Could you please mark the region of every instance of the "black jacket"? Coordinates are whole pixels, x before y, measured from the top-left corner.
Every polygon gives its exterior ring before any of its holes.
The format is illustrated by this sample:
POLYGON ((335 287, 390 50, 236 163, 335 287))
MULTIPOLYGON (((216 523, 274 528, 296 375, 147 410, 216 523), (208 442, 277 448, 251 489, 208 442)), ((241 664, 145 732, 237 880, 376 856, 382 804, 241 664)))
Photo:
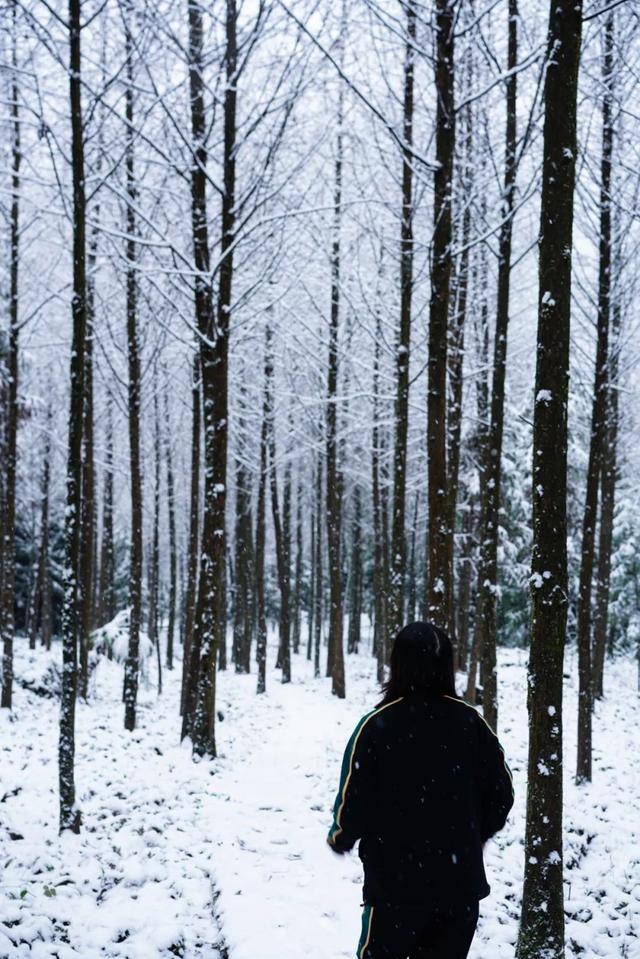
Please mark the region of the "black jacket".
POLYGON ((503 827, 513 803, 512 779, 498 739, 474 707, 451 697, 426 693, 414 693, 377 708, 361 719, 347 745, 328 843, 340 852, 351 849, 360 838, 359 852, 364 868, 364 900, 366 904, 472 901, 489 895, 482 854, 483 843, 503 827))

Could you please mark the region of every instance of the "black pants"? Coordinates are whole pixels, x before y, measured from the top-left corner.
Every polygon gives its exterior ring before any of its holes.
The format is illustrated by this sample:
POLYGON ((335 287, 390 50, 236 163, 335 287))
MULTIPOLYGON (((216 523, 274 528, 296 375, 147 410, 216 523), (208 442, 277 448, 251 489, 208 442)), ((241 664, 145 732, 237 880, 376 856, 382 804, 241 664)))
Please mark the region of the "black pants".
POLYGON ((468 904, 457 904, 453 906, 409 906, 405 905, 363 906, 362 931, 357 951, 357 959, 466 959, 476 928, 478 917, 478 901, 468 904))

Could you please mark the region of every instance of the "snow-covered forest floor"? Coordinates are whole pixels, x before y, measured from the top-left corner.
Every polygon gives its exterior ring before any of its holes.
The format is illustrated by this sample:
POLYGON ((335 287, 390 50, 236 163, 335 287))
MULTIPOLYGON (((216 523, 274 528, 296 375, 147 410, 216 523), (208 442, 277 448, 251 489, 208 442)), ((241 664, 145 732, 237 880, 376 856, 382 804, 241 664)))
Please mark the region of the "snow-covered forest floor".
MULTIPOLYGON (((219 674, 218 761, 194 764, 187 744, 180 746, 177 711, 180 669, 164 673, 165 691, 157 697, 153 665, 141 692, 138 730, 130 736, 122 730, 121 665, 102 659, 92 675, 90 703, 77 706, 76 788, 84 819, 82 835, 58 837, 57 760, 58 702, 24 689, 23 681, 38 681, 60 651, 30 653, 25 640, 17 640, 15 708, 0 717, 0 958, 147 959, 176 956, 205 959, 335 959, 354 956, 360 925, 360 868, 357 856, 335 858, 325 843, 344 745, 357 719, 378 700, 373 660, 367 653, 347 658, 348 700, 334 699, 327 679, 315 680, 304 656, 294 656, 293 683, 284 687, 272 678, 266 697, 255 696, 255 675, 219 674)), ((575 751, 576 684, 574 662, 567 660, 565 711, 565 864, 568 956, 640 958, 640 714, 635 665, 630 659, 606 664, 607 699, 598 704, 594 732, 594 783, 577 789, 572 780, 575 751)), ((512 959, 521 890, 527 736, 524 652, 512 650, 500 654, 501 736, 514 776, 517 801, 506 830, 486 850, 492 896, 481 903, 481 921, 470 959, 512 959)))

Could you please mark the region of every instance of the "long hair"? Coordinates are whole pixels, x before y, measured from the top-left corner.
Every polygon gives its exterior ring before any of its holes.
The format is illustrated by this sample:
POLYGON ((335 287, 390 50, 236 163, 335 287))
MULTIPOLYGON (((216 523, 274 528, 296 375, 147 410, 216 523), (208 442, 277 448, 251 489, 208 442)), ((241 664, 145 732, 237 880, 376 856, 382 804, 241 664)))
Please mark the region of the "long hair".
POLYGON ((414 622, 405 626, 396 636, 390 658, 390 675, 388 681, 382 686, 384 695, 380 705, 384 705, 411 692, 422 691, 456 697, 452 642, 445 631, 430 622, 414 622))

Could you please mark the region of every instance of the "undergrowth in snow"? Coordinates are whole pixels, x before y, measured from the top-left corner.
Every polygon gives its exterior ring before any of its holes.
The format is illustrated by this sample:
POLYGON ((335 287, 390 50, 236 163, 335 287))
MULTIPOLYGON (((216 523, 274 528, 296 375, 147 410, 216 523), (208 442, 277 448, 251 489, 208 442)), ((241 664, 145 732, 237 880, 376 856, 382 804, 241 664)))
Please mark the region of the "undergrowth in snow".
MULTIPOLYGON (((99 959, 227 959, 336 959, 354 956, 360 926, 361 874, 357 855, 336 858, 325 844, 344 745, 356 722, 378 700, 373 659, 365 653, 347 658, 348 700, 332 698, 328 679, 315 680, 304 657, 294 657, 294 682, 283 687, 270 672, 267 696, 255 696, 255 677, 225 672, 219 678, 218 760, 193 763, 188 744, 180 745, 178 715, 180 668, 164 675, 164 694, 156 695, 153 657, 140 693, 139 728, 131 735, 123 731, 122 664, 102 657, 92 673, 89 702, 77 704, 76 794, 84 817, 81 836, 58 836, 57 765, 58 702, 40 688, 60 650, 30 652, 25 640, 16 641, 17 681, 13 713, 0 715, 0 959, 99 959)), ((568 956, 640 958, 640 755, 636 745, 640 710, 631 662, 607 663, 607 699, 597 704, 594 728, 594 783, 574 786, 576 691, 574 662, 567 660, 565 687, 565 878, 568 956)), ((471 959, 512 959, 521 893, 527 739, 524 653, 509 649, 500 655, 500 734, 515 778, 516 803, 507 827, 485 850, 492 896, 484 901, 471 959)))

